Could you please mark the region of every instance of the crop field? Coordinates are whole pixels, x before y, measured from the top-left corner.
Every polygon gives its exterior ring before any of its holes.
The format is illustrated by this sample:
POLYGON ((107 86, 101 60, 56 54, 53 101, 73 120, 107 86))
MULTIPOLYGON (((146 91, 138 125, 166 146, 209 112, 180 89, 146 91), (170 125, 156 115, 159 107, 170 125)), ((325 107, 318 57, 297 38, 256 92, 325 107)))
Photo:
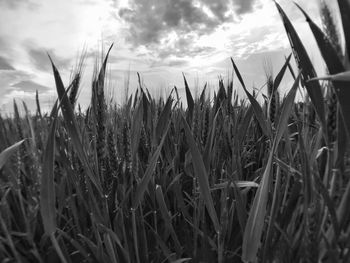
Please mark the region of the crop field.
POLYGON ((237 88, 230 82, 219 80, 217 92, 210 98, 205 86, 198 97, 194 97, 184 75, 186 108, 181 100, 175 86, 168 98, 153 98, 141 83, 136 92, 121 106, 109 103, 105 95, 105 74, 110 48, 93 80, 91 102, 87 110, 83 112, 76 101, 82 72, 77 69, 69 86, 64 87, 59 71, 51 59, 58 98, 50 113, 41 112, 38 93, 36 98, 37 110, 31 115, 25 104, 19 105, 14 101, 14 118, 0 116, 0 261, 4 263, 15 262, 174 262, 350 262, 350 168, 348 143, 350 128, 350 62, 350 4, 348 0, 338 0, 346 53, 342 51, 340 36, 336 32, 336 24, 326 7, 323 11, 324 28, 320 29, 300 7, 316 41, 327 67, 328 76, 318 77, 306 51, 291 22, 280 6, 276 3, 293 51, 276 76, 267 75, 263 103, 258 102, 257 94, 246 87, 235 61, 231 59, 234 73, 240 84, 237 88), (286 74, 293 75, 294 83, 283 97, 278 94, 286 74), (295 99, 300 89, 303 95, 302 102, 295 99), (245 98, 238 97, 238 89, 244 90, 245 98), (293 68, 290 63, 295 58, 298 68, 293 68), (24 108, 26 115, 19 114, 19 107, 24 108))

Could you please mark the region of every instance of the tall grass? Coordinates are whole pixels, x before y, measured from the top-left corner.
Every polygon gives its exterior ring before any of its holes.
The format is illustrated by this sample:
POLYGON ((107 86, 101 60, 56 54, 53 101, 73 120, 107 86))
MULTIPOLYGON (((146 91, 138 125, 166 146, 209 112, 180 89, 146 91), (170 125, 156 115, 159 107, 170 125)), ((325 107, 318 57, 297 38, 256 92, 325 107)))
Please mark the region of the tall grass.
MULTIPOLYGON (((183 108, 175 86, 168 99, 154 99, 140 81, 136 94, 129 96, 121 107, 107 103, 104 93, 105 72, 109 50, 92 84, 91 106, 85 111, 75 111, 81 71, 76 73, 67 89, 63 85, 59 72, 52 61, 58 97, 50 115, 41 113, 39 97, 36 93, 37 114, 22 117, 17 113, 13 119, 0 117, 0 259, 4 262, 322 262, 350 262, 349 230, 350 226, 350 191, 348 145, 349 118, 347 80, 348 52, 339 58, 339 46, 335 46, 336 37, 331 38, 330 13, 328 13, 328 33, 323 33, 301 8, 317 41, 329 71, 331 82, 321 85, 300 39, 282 8, 276 4, 290 40, 300 73, 295 75, 290 63, 290 55, 275 77, 269 76, 265 104, 261 107, 254 93, 250 93, 233 59, 232 66, 248 99, 240 99, 232 82, 218 81, 219 89, 212 99, 207 96, 205 86, 200 97, 194 97, 185 76, 183 76, 188 108, 183 108), (288 93, 279 103, 278 90, 287 71, 293 74, 295 81, 288 93), (307 89, 308 95, 304 102, 294 102, 299 87, 307 89), (323 86, 331 90, 324 99, 323 86), (343 73, 342 83, 333 74, 343 73)), ((348 1, 339 0, 339 5, 350 12, 348 1)), ((349 21, 349 13, 341 10, 342 22, 349 21)), ((350 34, 347 25, 343 26, 346 41, 350 34)), ((14 109, 18 113, 18 106, 15 102, 14 109)))

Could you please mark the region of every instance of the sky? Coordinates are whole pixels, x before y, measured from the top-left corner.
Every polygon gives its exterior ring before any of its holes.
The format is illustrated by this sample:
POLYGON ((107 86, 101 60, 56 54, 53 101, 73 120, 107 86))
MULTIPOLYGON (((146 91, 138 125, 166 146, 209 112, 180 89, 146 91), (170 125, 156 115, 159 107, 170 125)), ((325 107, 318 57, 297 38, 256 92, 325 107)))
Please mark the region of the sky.
MULTIPOLYGON (((249 89, 262 87, 266 79, 265 68, 272 68, 272 72, 276 75, 291 51, 280 17, 272 0, 104 0, 0 0, 0 112, 11 112, 14 98, 17 102, 25 101, 31 110, 35 110, 35 92, 38 91, 42 108, 49 110, 56 98, 54 81, 52 70, 47 54, 51 56, 62 77, 64 84, 68 85, 73 70, 77 67, 81 54, 85 54, 82 83, 78 101, 84 109, 90 101, 91 82, 96 62, 100 62, 102 52, 106 52, 109 46, 114 43, 109 59, 106 87, 108 96, 120 105, 125 99, 125 87, 128 78, 130 94, 137 88, 137 72, 141 74, 142 81, 154 96, 166 96, 176 84, 180 94, 184 95, 183 71, 194 94, 198 94, 206 82, 212 92, 216 89, 219 77, 229 78, 232 74, 231 57, 235 60, 249 89)), ((310 53, 311 59, 321 65, 315 43, 305 20, 291 0, 278 1, 293 23, 310 53)), ((318 0, 297 1, 320 26, 318 0)), ((283 89, 287 90, 291 85, 291 76, 286 76, 283 89)), ((242 92, 240 85, 235 85, 239 92, 242 92)))

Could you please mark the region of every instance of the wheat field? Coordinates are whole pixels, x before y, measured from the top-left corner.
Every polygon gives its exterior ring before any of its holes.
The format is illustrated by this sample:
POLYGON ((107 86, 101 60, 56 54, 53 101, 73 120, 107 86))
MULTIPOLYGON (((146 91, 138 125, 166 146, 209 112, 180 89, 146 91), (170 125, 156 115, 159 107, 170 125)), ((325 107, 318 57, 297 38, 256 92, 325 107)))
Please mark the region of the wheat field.
POLYGON ((108 103, 105 94, 106 69, 110 47, 99 70, 92 83, 91 103, 86 111, 82 111, 76 101, 82 72, 77 70, 69 86, 64 87, 59 71, 51 59, 58 99, 50 112, 41 112, 38 93, 36 98, 37 108, 35 114, 28 113, 27 106, 14 104, 14 118, 0 116, 0 256, 1 262, 200 262, 350 262, 350 168, 348 143, 350 127, 349 81, 350 35, 350 4, 348 0, 338 0, 343 32, 338 33, 335 20, 326 6, 322 9, 324 29, 320 29, 300 6, 296 6, 304 15, 324 59, 329 76, 317 76, 302 41, 282 8, 276 3, 293 51, 276 76, 268 75, 266 79, 267 90, 263 103, 259 103, 255 94, 248 91, 233 58, 232 67, 241 86, 235 87, 232 82, 219 81, 217 92, 210 98, 205 86, 198 97, 194 97, 185 77, 186 108, 180 100, 176 86, 167 99, 153 98, 140 81, 137 91, 121 106, 108 103), (285 74, 292 74, 294 82, 284 97, 280 97, 279 90, 285 74), (295 101, 298 89, 305 90, 303 101, 295 101), (238 95, 237 89, 243 89, 246 97, 241 99, 238 95), (340 33, 345 38, 345 48, 341 46, 340 33), (291 59, 296 59, 298 69, 291 66, 291 59), (19 115, 19 107, 25 108, 25 116, 19 115))

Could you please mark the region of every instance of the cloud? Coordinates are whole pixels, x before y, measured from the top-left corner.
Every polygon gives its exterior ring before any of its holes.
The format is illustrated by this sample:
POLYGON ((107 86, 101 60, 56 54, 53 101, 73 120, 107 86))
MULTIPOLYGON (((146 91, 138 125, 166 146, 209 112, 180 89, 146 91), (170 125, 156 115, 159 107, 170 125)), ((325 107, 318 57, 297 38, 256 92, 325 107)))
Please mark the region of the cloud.
POLYGON ((15 70, 15 68, 10 64, 6 58, 0 56, 0 70, 15 70))
POLYGON ((242 14, 247 13, 252 11, 253 7, 254 0, 234 0, 234 5, 238 14, 242 14))
POLYGON ((179 35, 185 35, 189 33, 193 33, 197 35, 209 34, 213 32, 221 25, 226 22, 233 22, 235 18, 242 14, 252 11, 255 0, 230 0, 232 1, 220 0, 215 1, 209 0, 201 0, 197 1, 191 0, 165 0, 161 1, 157 0, 146 1, 142 0, 132 0, 129 7, 120 8, 118 14, 127 24, 128 40, 136 46, 141 45, 149 46, 159 44, 160 40, 172 32, 176 32, 179 35))
MULTIPOLYGON (((158 68, 167 67, 171 67, 172 69, 182 67, 187 66, 189 63, 188 59, 175 58, 175 57, 173 58, 169 58, 165 60, 161 61, 163 60, 156 59, 153 61, 152 62, 150 66, 151 70, 151 71, 155 71, 151 68, 157 68, 158 71, 160 69, 158 68)), ((143 72, 145 72, 144 70, 143 72)))
POLYGON ((1 35, 1 31, 0 34, 0 49, 3 54, 6 53, 7 55, 11 52, 12 48, 11 44, 7 37, 1 35))
POLYGON ((0 0, 0 6, 4 6, 9 8, 12 9, 16 9, 24 5, 29 8, 32 9, 36 9, 34 8, 38 7, 38 4, 33 2, 34 1, 28 0, 0 0))
POLYGON ((217 52, 216 48, 212 46, 207 46, 195 43, 198 41, 198 37, 192 34, 180 36, 176 36, 176 40, 166 41, 162 44, 157 47, 153 47, 144 49, 140 48, 134 53, 138 54, 134 60, 135 63, 142 64, 146 63, 149 67, 154 68, 159 68, 163 66, 171 67, 172 66, 176 67, 188 65, 195 58, 201 57, 203 58, 212 55, 217 52))
POLYGON ((176 36, 176 41, 175 41, 169 45, 160 46, 157 50, 159 59, 163 59, 171 56, 174 57, 180 58, 187 57, 193 57, 201 55, 204 55, 212 52, 215 51, 215 47, 204 46, 200 46, 195 44, 197 40, 197 36, 193 34, 186 34, 188 35, 176 36))
POLYGON ((4 97, 8 95, 13 89, 12 85, 24 79, 30 79, 34 76, 32 76, 26 72, 17 70, 2 70, 4 71, 0 71, 0 88, 1 86, 0 93, 0 106, 3 102, 4 97))
POLYGON ((11 8, 19 7, 17 6, 20 5, 24 3, 26 3, 29 1, 27 0, 0 0, 0 4, 3 5, 5 5, 11 8))
POLYGON ((184 66, 188 64, 188 61, 184 59, 173 59, 175 60, 170 60, 166 65, 170 67, 177 67, 184 66))
POLYGON ((52 59, 56 66, 56 67, 61 68, 67 69, 70 65, 71 59, 68 59, 60 57, 56 55, 53 49, 46 50, 43 48, 30 47, 27 51, 31 61, 38 70, 45 71, 50 71, 52 70, 51 63, 49 59, 48 54, 50 55, 52 59))
POLYGON ((10 86, 17 90, 22 90, 20 91, 28 92, 32 93, 37 91, 40 92, 44 92, 48 90, 49 90, 49 88, 45 86, 39 84, 31 80, 23 80, 25 81, 21 81, 10 86))
POLYGON ((36 76, 32 74, 25 71, 19 70, 13 70, 11 71, 0 71, 0 111, 11 112, 12 110, 12 102, 14 98, 28 102, 28 107, 33 103, 29 103, 29 102, 35 98, 35 94, 36 90, 43 96, 52 96, 51 90, 50 88, 40 84, 34 80, 36 76))

